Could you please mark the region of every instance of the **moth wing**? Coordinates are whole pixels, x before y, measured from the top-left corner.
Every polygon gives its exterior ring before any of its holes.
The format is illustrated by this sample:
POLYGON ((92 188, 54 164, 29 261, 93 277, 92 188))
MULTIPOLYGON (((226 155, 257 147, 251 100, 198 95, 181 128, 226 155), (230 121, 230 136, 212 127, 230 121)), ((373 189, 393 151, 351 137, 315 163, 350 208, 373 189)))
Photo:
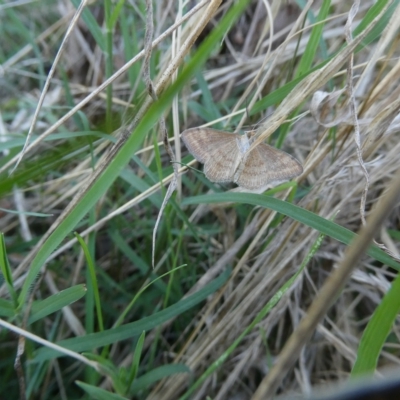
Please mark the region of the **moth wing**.
POLYGON ((295 158, 285 152, 274 148, 264 143, 261 143, 246 155, 235 176, 234 181, 240 186, 247 189, 258 189, 266 186, 269 184, 289 180, 299 175, 303 172, 303 167, 295 158))
POLYGON ((204 168, 204 172, 207 178, 213 182, 229 182, 233 181, 235 170, 239 162, 241 156, 236 138, 241 136, 236 134, 232 134, 222 131, 206 128, 191 128, 183 132, 181 136, 183 141, 191 154, 199 161, 205 164, 204 168))
POLYGON ((185 145, 191 154, 199 161, 203 163, 210 159, 212 153, 217 149, 222 147, 226 143, 234 140, 237 135, 227 133, 227 132, 217 130, 209 128, 190 128, 181 133, 181 137, 185 145))
POLYGON ((226 134, 230 137, 222 143, 216 144, 214 148, 210 150, 210 158, 205 163, 204 172, 209 181, 223 183, 224 182, 232 182, 234 179, 235 171, 241 159, 242 155, 240 152, 236 139, 236 135, 230 134, 226 134))

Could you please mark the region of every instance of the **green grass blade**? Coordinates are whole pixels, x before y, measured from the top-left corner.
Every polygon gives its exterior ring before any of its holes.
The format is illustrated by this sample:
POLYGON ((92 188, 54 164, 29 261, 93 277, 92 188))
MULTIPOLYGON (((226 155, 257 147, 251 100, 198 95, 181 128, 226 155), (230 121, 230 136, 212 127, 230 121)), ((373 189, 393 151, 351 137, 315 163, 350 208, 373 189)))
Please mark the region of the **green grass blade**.
MULTIPOLYGON (((231 272, 228 269, 205 287, 194 294, 159 312, 135 322, 129 323, 114 329, 106 330, 102 332, 90 334, 83 337, 79 337, 63 340, 57 343, 59 345, 75 351, 81 352, 91 350, 95 348, 105 346, 119 341, 128 339, 140 335, 143 331, 147 331, 159 326, 170 319, 179 315, 198 304, 221 287, 228 279, 231 272)), ((64 355, 46 348, 42 348, 37 351, 34 361, 39 362, 64 355)))
POLYGON ((11 301, 3 299, 0 298, 0 317, 6 317, 11 318, 15 316, 15 310, 11 301))
POLYGON ((9 293, 13 301, 15 306, 17 305, 17 294, 14 288, 14 284, 12 274, 7 255, 5 239, 3 233, 0 233, 0 270, 6 283, 9 293))
POLYGON ((64 290, 54 295, 50 296, 44 300, 33 302, 32 309, 28 324, 31 324, 53 313, 58 311, 64 307, 77 301, 83 297, 86 293, 85 285, 81 284, 72 287, 64 290))
POLYGON ((104 326, 103 321, 101 304, 99 291, 95 267, 91 254, 83 238, 79 234, 75 232, 75 236, 80 244, 85 255, 86 260, 90 279, 93 290, 93 295, 96 308, 96 312, 98 321, 98 326, 100 331, 104 331, 104 326))
MULTIPOLYGON (((230 202, 250 204, 267 208, 274 210, 292 218, 314 229, 347 245, 355 238, 355 233, 337 224, 300 207, 292 204, 269 196, 245 193, 221 193, 217 194, 206 195, 184 199, 182 205, 209 203, 230 202)), ((400 264, 398 263, 375 245, 371 245, 366 251, 368 255, 377 260, 400 271, 400 264)))
POLYGON ((208 85, 201 72, 197 70, 196 77, 197 82, 199 88, 201 92, 201 104, 194 102, 198 108, 199 114, 204 120, 209 121, 215 119, 215 120, 221 118, 221 114, 218 109, 217 105, 215 103, 210 89, 208 85))
MULTIPOLYGON (((357 36, 359 34, 370 25, 373 20, 384 8, 390 0, 378 0, 366 13, 361 21, 354 30, 353 36, 357 36)), ((395 9, 399 5, 399 0, 395 0, 389 7, 381 19, 369 34, 366 38, 363 43, 365 45, 369 43, 380 35, 387 25, 395 9)))
POLYGON ((122 9, 125 3, 125 0, 119 0, 114 6, 109 21, 109 26, 110 28, 114 28, 118 20, 119 20, 122 9))
POLYGON ((130 395, 133 395, 147 388, 152 384, 162 379, 175 374, 182 373, 191 373, 190 369, 184 364, 171 364, 169 365, 165 365, 154 369, 138 378, 131 386, 130 395))
POLYGON ((112 393, 104 389, 99 388, 99 387, 87 384, 83 382, 78 381, 74 382, 83 390, 88 394, 89 394, 91 399, 102 400, 130 400, 117 394, 112 393))
POLYGON ((310 37, 303 55, 299 63, 296 73, 295 78, 299 77, 306 74, 310 69, 312 65, 313 60, 315 59, 316 53, 322 39, 323 29, 326 24, 322 22, 328 17, 331 3, 330 0, 324 0, 319 13, 316 21, 317 23, 312 29, 310 37))
POLYGON ((130 388, 132 387, 132 384, 136 378, 139 370, 140 362, 141 357, 144 343, 145 336, 145 332, 143 332, 140 336, 136 345, 133 358, 128 380, 127 383, 127 387, 130 388))
POLYGON ((369 373, 374 374, 382 348, 400 312, 400 276, 396 276, 398 277, 393 281, 390 289, 385 295, 383 299, 373 314, 362 336, 357 354, 357 357, 351 373, 352 378, 369 373))

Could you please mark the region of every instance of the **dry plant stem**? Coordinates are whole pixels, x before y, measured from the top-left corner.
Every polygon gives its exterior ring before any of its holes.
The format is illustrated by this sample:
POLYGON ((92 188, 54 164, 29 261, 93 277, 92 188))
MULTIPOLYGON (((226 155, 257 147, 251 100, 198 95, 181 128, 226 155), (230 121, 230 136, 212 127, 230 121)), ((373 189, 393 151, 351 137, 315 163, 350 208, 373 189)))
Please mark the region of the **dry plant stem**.
POLYGON ((87 4, 89 0, 82 0, 66 32, 64 39, 61 44, 48 75, 43 89, 40 96, 33 118, 32 122, 27 135, 25 143, 22 150, 19 155, 16 163, 10 174, 16 169, 23 157, 34 129, 42 106, 53 76, 64 49, 70 37, 75 26, 78 22, 79 18, 87 4))
MULTIPOLYGON (((273 17, 274 13, 271 5, 270 5, 268 0, 263 0, 257 4, 257 8, 255 10, 255 15, 261 16, 254 18, 250 26, 246 39, 242 48, 242 53, 250 56, 250 45, 254 40, 254 35, 256 34, 257 26, 260 21, 262 14, 262 6, 264 6, 268 15, 268 22, 266 21, 261 34, 258 39, 252 55, 255 56, 260 53, 261 53, 260 48, 263 43, 263 41, 268 30, 268 23, 269 25, 270 33, 267 53, 270 52, 272 42, 274 37, 273 30, 273 17)), ((279 6, 279 2, 275 2, 276 10, 279 6)))
MULTIPOLYGON (((35 247, 26 257, 17 269, 22 270, 27 267, 43 244, 60 224, 74 208, 77 203, 83 198, 85 194, 103 172, 127 140, 130 132, 134 130, 143 116, 152 104, 152 99, 147 99, 139 111, 135 119, 129 127, 123 132, 118 140, 107 155, 105 159, 93 173, 87 181, 87 183, 77 194, 71 201, 63 212, 48 230, 35 247)), ((218 8, 222 0, 215 0, 210 2, 209 6, 204 12, 195 28, 183 44, 175 59, 171 61, 166 71, 165 71, 154 89, 156 95, 158 95, 164 90, 170 79, 172 74, 179 66, 199 35, 218 8)))
MULTIPOLYGON (((372 145, 381 138, 382 135, 389 130, 391 125, 398 114, 400 107, 400 103, 397 92, 391 94, 392 98, 388 107, 378 114, 369 126, 367 133, 367 137, 361 149, 361 143, 357 142, 357 151, 362 161, 363 151, 366 158, 372 153, 372 145)), ((398 5, 391 19, 382 35, 377 47, 378 49, 373 58, 368 64, 366 69, 363 73, 362 78, 366 75, 376 63, 376 61, 395 38, 397 33, 400 14, 400 8, 398 5)), ((365 205, 369 181, 367 180, 366 186, 361 199, 361 203, 360 207, 362 220, 365 224, 365 205)), ((394 259, 399 262, 400 259, 396 253, 388 249, 385 245, 374 240, 374 243, 394 259)), ((378 91, 380 90, 375 89, 371 97, 376 97, 378 91)), ((389 75, 395 74, 398 70, 394 68, 389 75)), ((379 89, 383 88, 382 83, 379 88, 379 89)))
MULTIPOLYGON (((357 115, 357 109, 353 81, 353 66, 354 54, 352 53, 349 60, 347 72, 348 72, 347 81, 347 87, 349 94, 349 100, 350 114, 352 118, 352 124, 354 128, 354 134, 357 150, 357 154, 358 160, 366 181, 364 189, 361 197, 360 206, 360 213, 362 224, 365 225, 365 207, 369 184, 369 175, 363 160, 361 144, 360 128, 357 115)), ((352 40, 351 27, 354 18, 357 13, 359 6, 359 2, 358 0, 353 3, 345 28, 346 40, 349 46, 352 40)))
MULTIPOLYGON (((153 231, 152 244, 152 266, 154 269, 155 261, 155 254, 156 234, 164 210, 168 201, 177 187, 178 177, 178 166, 176 163, 176 158, 168 139, 168 134, 164 116, 161 116, 160 121, 160 128, 162 133, 164 145, 173 166, 174 175, 163 201, 157 217, 153 231)), ((144 77, 148 92, 153 101, 157 101, 157 97, 150 74, 150 63, 152 48, 152 40, 154 28, 153 23, 153 13, 152 0, 146 0, 147 19, 146 23, 145 46, 145 55, 143 71, 144 71, 144 77)))
POLYGON ((300 323, 298 327, 288 340, 281 353, 276 364, 271 370, 261 383, 251 400, 264 400, 272 398, 282 379, 297 360, 298 355, 303 347, 311 337, 318 324, 326 313, 329 308, 357 265, 358 259, 364 254, 375 234, 380 228, 384 221, 398 201, 400 194, 400 170, 399 170, 391 181, 387 193, 382 196, 367 221, 366 225, 362 227, 360 233, 347 249, 339 266, 334 270, 321 289, 309 308, 307 314, 300 323))
MULTIPOLYGON (((119 78, 123 74, 134 64, 144 56, 144 50, 143 50, 128 62, 102 84, 91 92, 90 94, 48 129, 36 140, 26 148, 25 153, 29 152, 48 136, 55 131, 77 112, 81 109, 115 80, 119 78)), ((205 0, 188 12, 184 17, 174 24, 168 29, 151 44, 153 48, 163 41, 163 40, 181 25, 181 24, 192 16, 208 3, 211 1, 209 0, 205 0)), ((1 174, 17 161, 18 155, 11 159, 0 168, 0 172, 1 174)))
POLYGON ((152 41, 154 28, 153 23, 153 9, 151 0, 146 0, 146 10, 147 14, 146 23, 146 29, 145 36, 144 51, 143 74, 144 78, 150 97, 155 101, 157 100, 150 74, 150 62, 152 51, 152 41))
POLYGON ((372 121, 369 125, 368 130, 366 135, 366 139, 363 144, 363 156, 367 158, 376 150, 376 146, 379 144, 378 142, 387 131, 390 130, 390 126, 398 115, 400 111, 400 101, 399 90, 395 91, 396 99, 387 107, 378 114, 372 121))
POLYGON ((92 361, 78 353, 67 349, 56 344, 48 341, 40 337, 18 327, 7 322, 0 318, 0 326, 25 337, 35 342, 43 345, 56 351, 60 352, 65 355, 67 355, 93 368, 97 371, 100 371, 99 365, 96 361, 92 361))
POLYGON ((25 343, 25 339, 23 335, 19 335, 18 341, 17 352, 14 364, 14 369, 16 370, 18 378, 19 386, 20 398, 21 400, 25 400, 26 398, 26 388, 24 374, 23 369, 21 363, 21 358, 24 352, 25 343))
MULTIPOLYGON (((275 57, 270 66, 266 74, 265 74, 248 106, 251 111, 251 109, 257 101, 258 97, 264 88, 278 60, 278 57, 275 57)), ((294 25, 289 34, 288 37, 289 38, 296 33, 299 26, 306 16, 306 15, 314 0, 309 0, 303 10, 295 25, 294 25)), ((254 84, 256 84, 258 79, 262 73, 265 65, 269 59, 268 53, 264 60, 262 67, 259 72, 241 98, 238 105, 242 104, 245 97, 249 94, 252 89, 254 84)), ((237 130, 241 128, 248 117, 246 114, 244 114, 238 126, 237 130)), ((289 40, 286 40, 278 49, 275 53, 280 52, 284 50, 289 40)), ((238 106, 233 109, 232 113, 237 110, 238 106)), ((271 39, 272 37, 272 31, 271 33, 271 39)), ((273 132, 271 130, 271 135, 273 132)))
MULTIPOLYGON (((171 110, 171 118, 173 133, 173 138, 172 138, 175 142, 175 155, 176 161, 179 165, 182 160, 181 150, 180 133, 180 115, 179 111, 180 107, 180 100, 177 95, 172 101, 171 110)), ((181 45, 182 40, 182 36, 183 30, 181 25, 177 30, 173 32, 172 36, 171 51, 171 58, 174 58, 181 45)), ((176 186, 177 194, 177 198, 180 199, 182 194, 182 183, 178 176, 176 186)), ((183 2, 179 1, 176 19, 181 19, 183 12, 183 2)), ((175 82, 178 76, 178 71, 175 71, 172 75, 172 81, 175 82)), ((186 110, 185 100, 182 105, 183 109, 186 110)))
MULTIPOLYGON (((349 101, 350 113, 352 117, 352 124, 354 128, 355 141, 356 143, 358 160, 366 180, 364 189, 361 196, 360 205, 360 213, 362 224, 365 225, 365 209, 370 181, 369 175, 364 162, 361 142, 360 127, 357 115, 357 109, 355 97, 355 92, 353 84, 353 54, 352 54, 349 61, 348 70, 347 86, 349 93, 349 101)), ((346 39, 347 43, 351 43, 351 24, 356 14, 359 7, 359 0, 353 4, 353 5, 350 11, 348 20, 346 24, 346 39)), ((374 243, 396 260, 400 259, 384 245, 374 240, 374 243)), ((375 57, 376 58, 380 57, 378 52, 375 57)), ((397 106, 395 105, 393 109, 397 111, 397 106)), ((382 46, 382 51, 387 46, 382 46)), ((398 14, 396 12, 394 16, 395 18, 398 14)), ((398 6, 395 10, 399 10, 398 6)), ((393 118, 390 118, 390 123, 391 121, 393 118)))
POLYGON ((290 113, 303 102, 306 98, 312 94, 329 80, 345 62, 355 49, 376 25, 391 4, 389 1, 379 15, 370 23, 368 27, 334 58, 322 68, 310 74, 294 88, 290 94, 283 100, 272 116, 257 129, 256 134, 257 139, 253 143, 248 151, 251 151, 260 143, 270 136, 283 122, 290 113))
MULTIPOLYGON (((263 62, 257 74, 252 81, 245 90, 238 102, 236 103, 232 113, 236 112, 247 97, 251 92, 258 81, 259 77, 263 74, 265 66, 269 60, 270 55, 272 46, 272 40, 274 33, 273 26, 273 22, 272 11, 268 3, 265 6, 267 11, 268 21, 270 29, 270 40, 267 53, 264 58, 263 62)), ((254 95, 250 104, 248 105, 250 110, 254 104, 257 100, 259 94, 263 87, 262 83, 254 95)), ((247 112, 243 116, 236 129, 235 132, 239 131, 248 117, 247 112)), ((269 77, 272 70, 272 66, 266 76, 269 77)), ((229 120, 228 118, 227 122, 228 124, 229 120)))
MULTIPOLYGON (((376 46, 376 50, 371 59, 369 59, 366 67, 362 72, 362 74, 356 85, 356 93, 362 82, 371 72, 376 65, 379 59, 383 57, 386 59, 385 51, 389 47, 391 43, 395 43, 397 49, 396 43, 398 40, 398 30, 400 15, 400 8, 398 5, 390 20, 382 34, 376 46)), ((385 91, 388 85, 392 85, 393 79, 397 79, 399 65, 397 62, 396 66, 389 71, 373 85, 372 92, 367 101, 366 107, 368 107, 376 101, 382 91, 385 91)))

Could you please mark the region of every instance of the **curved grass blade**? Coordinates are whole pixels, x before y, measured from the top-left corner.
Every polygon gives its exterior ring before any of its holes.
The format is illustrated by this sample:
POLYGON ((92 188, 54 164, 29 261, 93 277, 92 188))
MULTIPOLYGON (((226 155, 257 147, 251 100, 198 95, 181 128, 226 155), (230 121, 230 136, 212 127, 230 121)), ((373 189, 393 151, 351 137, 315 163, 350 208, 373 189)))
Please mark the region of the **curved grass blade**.
MULTIPOLYGON (((227 270, 202 289, 190 296, 181 300, 169 307, 148 317, 142 318, 141 320, 123 325, 117 328, 107 330, 97 333, 89 334, 83 337, 79 337, 63 340, 57 343, 59 345, 69 349, 80 352, 87 351, 100 347, 141 335, 143 331, 147 331, 159 326, 170 319, 179 315, 198 304, 221 287, 228 279, 231 271, 227 270)), ((65 355, 61 353, 47 348, 42 348, 37 351, 35 356, 32 361, 39 362, 65 355)))
POLYGON ((381 302, 374 312, 362 336, 357 354, 357 357, 351 373, 352 378, 368 373, 372 375, 375 371, 382 348, 400 311, 400 276, 396 276, 398 277, 392 282, 390 290, 386 294, 381 302))
MULTIPOLYGON (((254 205, 272 209, 317 230, 322 233, 339 241, 347 245, 355 238, 356 234, 349 230, 312 212, 287 202, 269 196, 263 195, 244 193, 221 193, 188 198, 182 201, 183 205, 207 203, 234 202, 254 205)), ((373 258, 399 271, 400 271, 400 264, 393 259, 375 245, 371 245, 366 249, 366 253, 373 258)))

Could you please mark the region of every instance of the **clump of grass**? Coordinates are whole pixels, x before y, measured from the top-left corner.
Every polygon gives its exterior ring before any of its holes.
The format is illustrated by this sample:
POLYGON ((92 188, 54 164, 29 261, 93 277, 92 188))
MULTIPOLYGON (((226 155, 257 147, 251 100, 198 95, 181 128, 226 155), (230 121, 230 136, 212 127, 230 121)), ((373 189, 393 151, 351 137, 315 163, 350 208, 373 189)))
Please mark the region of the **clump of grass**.
POLYGON ((397 130, 398 99, 396 30, 397 2, 364 2, 354 15, 347 4, 285 4, 269 9, 263 2, 235 2, 210 1, 200 7, 179 9, 167 2, 144 3, 106 2, 101 6, 44 2, 1 7, 1 37, 9 39, 0 52, 2 70, 0 191, 2 208, 0 257, 3 280, 0 303, 2 345, 0 394, 23 398, 64 399, 86 396, 96 398, 229 398, 238 393, 247 398, 264 398, 279 393, 308 392, 314 387, 398 364, 398 337, 393 328, 397 314, 397 214, 388 207, 376 220, 375 240, 386 247, 360 245, 355 233, 370 240, 362 230, 364 211, 369 225, 380 210, 373 207, 385 194, 399 168, 397 130), (181 145, 179 132, 201 124, 232 131, 252 125, 259 142, 266 141, 293 154, 305 166, 301 177, 261 194, 233 192, 231 186, 214 184, 193 168, 193 159, 181 145), (312 314, 327 282, 357 253, 341 282, 331 285, 331 295, 316 314, 312 314), (155 244, 155 269, 151 268, 153 229, 169 183, 175 191, 162 211, 155 244), (317 89, 331 93, 344 88, 338 99, 313 107, 310 102, 317 89), (164 119, 168 138, 157 126, 164 119), (290 344, 292 357, 283 365, 290 344), (303 321, 313 319, 305 332, 303 321))

